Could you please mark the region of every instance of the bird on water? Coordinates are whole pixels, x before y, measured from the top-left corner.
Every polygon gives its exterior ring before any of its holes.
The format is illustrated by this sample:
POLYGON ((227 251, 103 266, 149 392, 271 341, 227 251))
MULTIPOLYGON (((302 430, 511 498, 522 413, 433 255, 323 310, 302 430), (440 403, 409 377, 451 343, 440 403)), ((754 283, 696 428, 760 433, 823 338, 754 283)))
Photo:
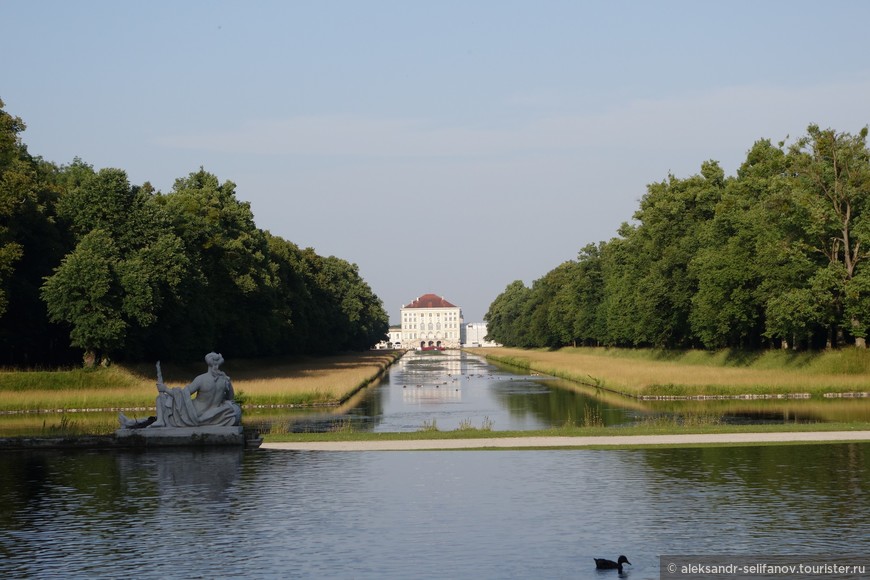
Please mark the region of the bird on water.
POLYGON ((623 570, 623 564, 631 564, 628 560, 625 555, 620 555, 616 562, 608 559, 594 558, 596 565, 596 569, 616 569, 620 574, 623 570))

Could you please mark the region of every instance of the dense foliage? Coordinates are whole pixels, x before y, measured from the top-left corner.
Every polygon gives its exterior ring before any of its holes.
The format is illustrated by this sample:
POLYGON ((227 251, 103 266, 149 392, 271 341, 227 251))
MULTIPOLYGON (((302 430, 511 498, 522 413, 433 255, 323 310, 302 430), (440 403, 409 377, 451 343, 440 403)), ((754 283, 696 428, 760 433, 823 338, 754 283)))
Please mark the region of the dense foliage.
POLYGON ((68 362, 83 355, 90 365, 108 357, 131 360, 147 358, 178 359, 198 357, 210 349, 241 357, 293 354, 313 354, 366 349, 383 338, 388 328, 388 314, 354 265, 336 257, 324 257, 257 228, 249 204, 236 199, 235 185, 201 169, 176 181, 170 193, 156 192, 149 184, 131 185, 123 169, 96 169, 78 159, 61 167, 30 154, 20 138, 25 123, 4 111, 0 100, 0 363, 34 365, 68 362))
POLYGON ((667 180, 649 185, 632 222, 621 225, 616 238, 583 248, 576 259, 560 265, 527 287, 520 281, 513 282, 492 302, 486 315, 489 338, 511 347, 554 347, 573 345, 732 348, 814 348, 852 344, 864 347, 870 321, 870 156, 866 143, 867 127, 854 135, 810 125, 806 135, 788 146, 762 139, 754 144, 736 175, 728 178, 715 160, 703 163, 699 174, 682 179, 670 175, 667 180))

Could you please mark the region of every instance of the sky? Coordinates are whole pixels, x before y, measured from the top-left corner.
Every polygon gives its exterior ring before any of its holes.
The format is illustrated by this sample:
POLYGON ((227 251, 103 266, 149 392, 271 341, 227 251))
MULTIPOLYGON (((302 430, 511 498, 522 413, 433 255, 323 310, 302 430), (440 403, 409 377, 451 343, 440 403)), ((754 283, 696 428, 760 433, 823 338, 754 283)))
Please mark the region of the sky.
POLYGON ((0 41, 0 95, 6 111, 27 123, 22 138, 31 153, 62 165, 78 157, 97 168, 125 169, 132 184, 149 183, 168 193, 176 180, 202 168, 236 184, 237 199, 251 204, 257 226, 301 246, 355 263, 396 324, 401 306, 428 292, 461 306, 466 322, 481 322, 491 302, 515 279, 530 284, 589 245, 614 238, 621 223, 631 221, 648 184, 698 174, 703 161, 714 159, 732 176, 756 140, 794 141, 812 124, 854 134, 870 122, 869 3, 862 0, 596 1, 429 0, 193 1, 0 0, 4 26, 0 41))

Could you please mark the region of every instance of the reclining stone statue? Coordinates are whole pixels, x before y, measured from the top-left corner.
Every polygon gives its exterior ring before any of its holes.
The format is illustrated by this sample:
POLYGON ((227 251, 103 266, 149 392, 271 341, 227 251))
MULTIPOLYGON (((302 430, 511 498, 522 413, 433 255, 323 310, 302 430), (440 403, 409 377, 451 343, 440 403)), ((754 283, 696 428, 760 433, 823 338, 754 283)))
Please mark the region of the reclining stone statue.
POLYGON ((230 378, 218 367, 225 361, 220 354, 212 352, 205 356, 209 370, 193 379, 190 384, 179 388, 171 388, 164 384, 159 361, 157 365, 157 383, 156 416, 143 420, 128 419, 123 413, 119 413, 119 421, 122 428, 134 429, 145 428, 181 428, 205 426, 238 426, 241 422, 241 409, 234 399, 234 392, 230 378))

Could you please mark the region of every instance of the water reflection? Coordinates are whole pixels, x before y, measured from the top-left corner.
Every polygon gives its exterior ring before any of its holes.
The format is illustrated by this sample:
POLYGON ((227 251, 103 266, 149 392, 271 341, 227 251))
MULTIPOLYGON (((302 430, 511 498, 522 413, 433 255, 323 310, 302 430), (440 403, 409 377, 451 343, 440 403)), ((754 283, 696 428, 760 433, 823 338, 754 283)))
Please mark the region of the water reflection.
POLYGON ((203 549, 192 551, 184 565, 205 566, 209 558, 207 552, 233 543, 234 489, 240 477, 243 451, 233 450, 178 450, 142 453, 71 452, 8 452, 0 455, 0 543, 5 557, 11 559, 2 577, 70 577, 89 574, 110 577, 126 576, 139 571, 129 568, 131 563, 141 566, 168 559, 179 566, 178 555, 189 551, 188 545, 199 545, 203 549))
POLYGON ((495 430, 525 430, 591 425, 617 427, 643 421, 665 420, 689 423, 779 423, 845 421, 870 421, 870 399, 780 400, 640 401, 606 391, 551 377, 539 376, 508 366, 488 363, 485 359, 464 352, 446 351, 442 352, 409 352, 393 366, 383 380, 367 389, 345 407, 313 415, 279 418, 280 428, 292 431, 321 431, 348 428, 381 432, 415 431, 433 426, 441 430, 489 426, 495 430))
POLYGON ((644 406, 647 414, 668 414, 699 415, 704 414, 722 417, 726 423, 805 423, 842 421, 847 422, 870 422, 870 398, 857 399, 827 398, 826 399, 757 400, 657 401, 645 401, 644 406))
POLYGON ((764 553, 777 554, 842 553, 851 551, 853 534, 864 533, 865 524, 854 519, 868 506, 866 494, 870 469, 867 462, 867 445, 830 445, 826 446, 780 446, 705 448, 674 450, 650 450, 644 454, 645 462, 657 475, 654 481, 668 485, 645 486, 639 501, 656 505, 672 505, 674 495, 679 498, 679 512, 690 514, 697 525, 695 532, 687 528, 673 528, 669 515, 660 520, 662 540, 673 544, 686 543, 696 547, 698 553, 764 553), (808 546, 806 535, 810 529, 813 540, 808 546))
POLYGON ((489 426, 495 430, 528 430, 571 425, 595 424, 614 425, 629 422, 635 417, 632 409, 614 404, 600 393, 584 392, 572 384, 547 377, 518 374, 516 370, 488 363, 485 359, 459 351, 410 352, 397 362, 383 380, 367 389, 356 405, 345 413, 291 420, 288 429, 294 431, 334 429, 336 420, 351 422, 355 429, 379 432, 408 432, 434 426, 440 430, 489 426))
POLYGON ((226 492, 238 478, 243 454, 243 450, 231 448, 227 449, 199 450, 195 449, 166 450, 137 454, 116 454, 117 466, 122 485, 141 485, 146 484, 154 488, 159 496, 173 502, 179 501, 178 488, 189 490, 194 497, 189 500, 185 500, 184 504, 213 504, 224 500, 226 492))
POLYGON ((682 449, 335 453, 262 451, 173 451, 137 453, 3 453, 0 462, 0 577, 112 578, 134 574, 137 578, 284 578, 597 578, 592 558, 626 553, 633 563, 628 578, 658 578, 658 555, 668 553, 808 554, 823 553, 865 553, 870 547, 870 524, 864 516, 870 509, 870 444, 837 444, 769 447, 735 447, 682 449))

